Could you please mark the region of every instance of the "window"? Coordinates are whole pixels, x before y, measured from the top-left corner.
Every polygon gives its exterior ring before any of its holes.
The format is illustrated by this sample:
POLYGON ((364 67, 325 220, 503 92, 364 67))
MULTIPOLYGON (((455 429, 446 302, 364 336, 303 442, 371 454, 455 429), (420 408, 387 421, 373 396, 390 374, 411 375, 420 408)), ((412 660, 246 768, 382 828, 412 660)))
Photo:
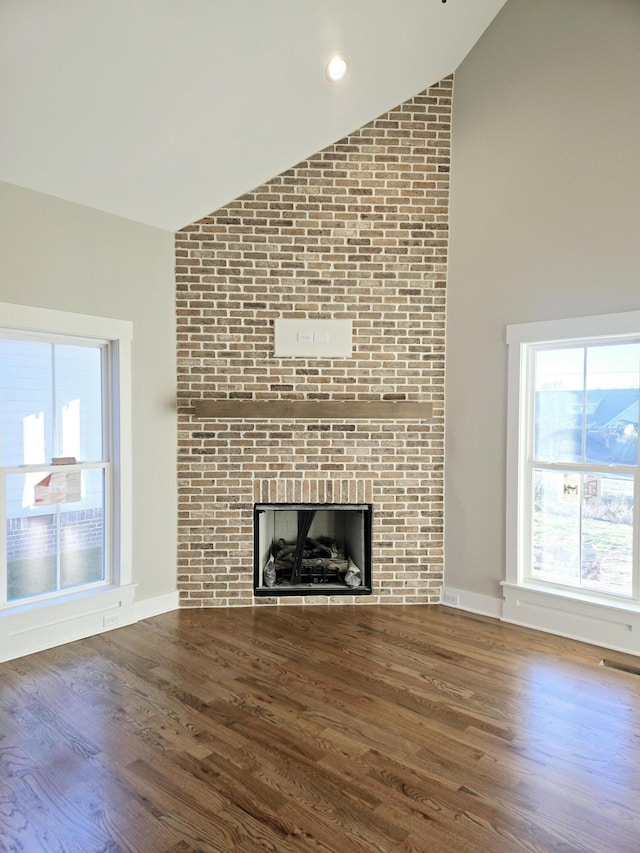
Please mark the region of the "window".
POLYGON ((130 322, 4 304, 0 306, 0 598, 0 614, 10 618, 5 631, 21 638, 35 623, 34 615, 43 604, 59 614, 40 621, 39 629, 74 619, 84 619, 83 633, 96 632, 86 620, 91 616, 96 625, 103 625, 102 610, 123 604, 123 597, 109 594, 131 585, 130 384, 130 322), (25 624, 16 622, 22 612, 30 617, 25 624), (102 605, 87 596, 101 596, 102 605))
POLYGON ((532 370, 529 410, 532 414, 530 453, 524 475, 532 502, 528 522, 528 578, 543 583, 552 583, 605 594, 633 597, 637 586, 634 562, 634 511, 637 475, 640 342, 599 343, 594 341, 566 346, 531 346, 529 354, 532 370))
POLYGON ((6 531, 4 575, 0 594, 7 603, 112 581, 110 553, 111 531, 112 456, 106 415, 110 410, 109 366, 111 344, 107 341, 97 342, 74 338, 50 340, 45 336, 15 337, 6 332, 0 334, 0 487, 4 496, 2 528, 6 531))
POLYGON ((640 315, 636 313, 509 327, 508 338, 511 348, 510 367, 508 583, 553 590, 585 599, 637 604, 640 591, 638 573, 638 430, 640 382, 640 315))

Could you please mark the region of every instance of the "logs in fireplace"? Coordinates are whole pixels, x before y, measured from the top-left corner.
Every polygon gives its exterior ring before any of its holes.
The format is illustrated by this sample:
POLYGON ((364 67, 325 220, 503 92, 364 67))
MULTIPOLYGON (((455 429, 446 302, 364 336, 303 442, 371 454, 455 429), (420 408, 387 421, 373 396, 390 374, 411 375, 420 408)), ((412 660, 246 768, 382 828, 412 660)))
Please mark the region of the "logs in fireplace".
POLYGON ((259 595, 347 594, 359 595, 371 593, 371 504, 256 504, 254 510, 254 594, 259 595))

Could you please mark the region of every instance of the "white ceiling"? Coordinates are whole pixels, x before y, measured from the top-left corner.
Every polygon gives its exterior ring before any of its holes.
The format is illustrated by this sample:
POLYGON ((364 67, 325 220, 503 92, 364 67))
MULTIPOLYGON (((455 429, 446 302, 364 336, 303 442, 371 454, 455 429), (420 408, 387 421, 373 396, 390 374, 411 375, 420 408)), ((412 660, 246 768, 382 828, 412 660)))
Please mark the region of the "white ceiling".
POLYGON ((0 180, 172 231, 194 221, 276 175, 453 72, 506 0, 291 0, 0 0, 0 180), (323 73, 327 59, 338 50, 349 56, 350 72, 340 84, 330 84, 323 73))

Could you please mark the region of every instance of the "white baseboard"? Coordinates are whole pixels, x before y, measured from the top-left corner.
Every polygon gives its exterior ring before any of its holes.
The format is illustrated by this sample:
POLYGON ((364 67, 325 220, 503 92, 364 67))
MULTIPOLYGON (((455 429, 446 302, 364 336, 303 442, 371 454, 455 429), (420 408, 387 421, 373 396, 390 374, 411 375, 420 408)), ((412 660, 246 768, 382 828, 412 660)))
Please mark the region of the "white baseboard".
POLYGON ((9 608, 0 614, 0 663, 122 627, 178 608, 178 591, 137 602, 134 601, 135 585, 121 587, 105 589, 68 596, 64 600, 35 604, 28 603, 16 608, 9 608))
POLYGON ((446 606, 499 619, 508 623, 630 654, 640 655, 640 609, 614 603, 609 604, 591 601, 582 601, 549 591, 502 584, 504 600, 451 587, 443 587, 441 603, 446 606))
POLYGON ((138 621, 160 615, 178 609, 179 605, 179 592, 176 590, 169 593, 140 601, 136 601, 134 607, 135 617, 135 621, 138 621))
MULTIPOLYGON (((134 600, 135 586, 128 586, 71 596, 63 601, 29 605, 4 611, 0 616, 0 663, 121 627, 179 609, 179 592, 175 591, 139 601, 134 600)), ((504 600, 452 587, 443 587, 441 604, 465 611, 499 619, 509 623, 640 656, 640 609, 575 600, 549 592, 512 586, 504 584, 504 600)))
POLYGON ((101 589, 90 592, 72 594, 59 600, 36 603, 26 603, 21 606, 4 610, 0 616, 0 661, 7 661, 130 624, 135 621, 133 605, 135 586, 130 585, 122 587, 101 589))
POLYGON ((442 593, 441 604, 466 611, 495 618, 501 618, 503 601, 492 597, 460 589, 449 587, 443 587, 442 593))
POLYGON ((640 656, 640 608, 614 602, 606 603, 577 599, 551 591, 503 584, 504 597, 503 621, 610 649, 640 656))

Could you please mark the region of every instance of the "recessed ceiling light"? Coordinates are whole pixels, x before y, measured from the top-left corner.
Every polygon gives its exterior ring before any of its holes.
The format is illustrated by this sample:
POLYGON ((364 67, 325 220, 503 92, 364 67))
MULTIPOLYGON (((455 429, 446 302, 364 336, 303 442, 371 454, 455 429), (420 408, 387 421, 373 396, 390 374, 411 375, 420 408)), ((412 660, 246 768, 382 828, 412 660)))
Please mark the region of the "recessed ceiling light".
POLYGON ((335 54, 328 63, 326 67, 326 72, 327 76, 331 81, 336 82, 342 79, 346 74, 348 67, 348 61, 343 55, 335 54))

